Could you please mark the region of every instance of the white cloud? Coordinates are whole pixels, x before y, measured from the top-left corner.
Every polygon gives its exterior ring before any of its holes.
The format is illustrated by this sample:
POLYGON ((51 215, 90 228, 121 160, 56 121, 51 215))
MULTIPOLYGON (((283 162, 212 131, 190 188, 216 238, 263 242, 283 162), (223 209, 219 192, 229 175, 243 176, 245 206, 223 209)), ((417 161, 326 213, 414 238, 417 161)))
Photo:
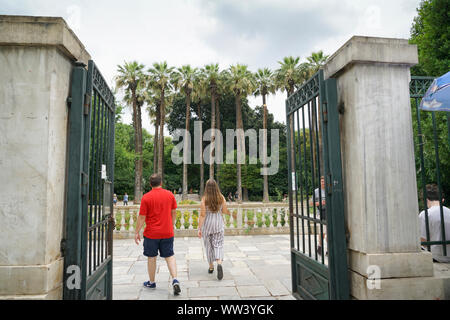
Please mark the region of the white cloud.
MULTIPOLYGON (((200 0, 173 0, 169 1, 143 0, 124 1, 120 0, 0 0, 1 14, 13 14, 55 16, 63 16, 86 47, 107 80, 111 85, 118 65, 125 61, 136 60, 150 67, 153 62, 165 60, 171 65, 178 66, 185 64, 199 66, 216 61, 223 68, 238 62, 248 64, 253 71, 260 67, 276 68, 283 56, 296 55, 304 58, 314 51, 321 50, 331 55, 353 35, 365 35, 401 38, 408 38, 413 18, 420 0, 338 0, 232 0, 222 1, 200 0)), ((285 122, 285 94, 281 93, 268 98, 268 108, 277 121, 285 122)), ((143 125, 149 132, 153 131, 147 116, 143 116, 143 125)), ((261 104, 261 99, 249 97, 251 107, 261 104)), ((131 116, 125 114, 124 119, 131 121, 131 116)))

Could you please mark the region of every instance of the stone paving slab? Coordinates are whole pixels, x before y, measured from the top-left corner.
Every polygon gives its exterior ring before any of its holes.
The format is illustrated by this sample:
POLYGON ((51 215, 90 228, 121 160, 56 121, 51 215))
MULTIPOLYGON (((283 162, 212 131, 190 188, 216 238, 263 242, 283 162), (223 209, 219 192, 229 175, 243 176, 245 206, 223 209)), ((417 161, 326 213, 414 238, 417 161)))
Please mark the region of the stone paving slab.
POLYGON ((291 295, 290 242, 289 235, 250 235, 248 236, 225 236, 225 252, 223 265, 224 269, 224 277, 222 281, 217 280, 216 269, 213 274, 208 274, 208 265, 202 244, 198 238, 180 237, 175 239, 174 249, 177 262, 178 274, 182 291, 180 296, 173 296, 170 275, 165 260, 157 257, 156 289, 143 288, 143 282, 148 281, 147 266, 147 259, 143 254, 142 245, 136 245, 132 239, 114 239, 113 258, 113 298, 119 300, 219 300, 289 300, 296 299, 291 295))

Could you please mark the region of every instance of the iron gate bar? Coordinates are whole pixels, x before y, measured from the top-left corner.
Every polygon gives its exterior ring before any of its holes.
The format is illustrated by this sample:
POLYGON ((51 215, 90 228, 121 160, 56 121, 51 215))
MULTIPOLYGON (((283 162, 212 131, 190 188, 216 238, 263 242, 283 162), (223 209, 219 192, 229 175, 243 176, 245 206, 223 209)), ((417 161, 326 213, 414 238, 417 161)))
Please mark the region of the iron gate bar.
POLYGON ((83 280, 86 270, 83 266, 84 259, 83 244, 82 238, 76 236, 83 232, 83 201, 81 197, 83 192, 83 151, 86 142, 84 132, 87 125, 84 111, 86 80, 86 71, 83 65, 77 64, 73 69, 72 74, 71 93, 71 103, 69 113, 68 161, 67 181, 73 183, 67 183, 66 206, 66 219, 65 223, 66 233, 66 252, 64 260, 63 289, 63 299, 82 299, 86 288, 86 283, 81 281, 79 288, 69 289, 68 282, 69 272, 69 267, 75 266, 79 267, 80 275, 83 280))
MULTIPOLYGON (((309 131, 310 141, 310 153, 312 158, 311 159, 311 172, 312 182, 311 180, 312 185, 312 189, 314 189, 315 184, 316 185, 314 177, 315 173, 314 172, 314 146, 313 148, 314 140, 312 135, 312 131, 311 128, 313 128, 311 115, 312 113, 310 109, 311 109, 311 102, 310 100, 307 104, 308 108, 309 131)), ((316 261, 318 257, 317 252, 317 225, 315 221, 314 224, 314 253, 315 259, 316 261)), ((313 202, 313 216, 315 220, 316 218, 315 197, 315 193, 313 190, 312 194, 313 202)), ((309 200, 308 198, 307 201, 309 200)))
MULTIPOLYGON (((321 150, 319 140, 319 136, 318 117, 316 105, 316 98, 314 98, 312 102, 314 114, 314 120, 313 118, 315 129, 316 138, 317 158, 317 170, 318 178, 319 184, 318 182, 319 206, 319 215, 320 223, 319 221, 320 235, 320 239, 323 239, 323 232, 322 213, 323 207, 322 203, 321 180, 321 174, 320 165, 321 161, 320 156, 320 152, 321 150)), ((321 258, 322 256, 322 264, 324 264, 324 247, 323 242, 321 248, 322 253, 321 258)), ((315 205, 315 202, 313 206, 317 209, 315 205)), ((315 195, 315 191, 313 191, 314 193, 314 197, 315 195)))
MULTIPOLYGON (((437 177, 437 181, 439 194, 440 210, 441 226, 442 240, 445 244, 446 241, 445 228, 445 223, 443 211, 442 198, 443 200, 442 193, 441 189, 442 191, 440 168, 439 152, 438 139, 436 129, 436 125, 435 112, 432 112, 433 133, 434 137, 434 143, 437 174, 436 172, 437 177)), ((443 255, 447 257, 447 250, 446 245, 442 245, 443 251, 443 255)))
POLYGON ((326 201, 331 204, 332 212, 328 212, 328 207, 327 205, 328 235, 327 239, 328 243, 329 258, 330 272, 331 299, 348 299, 350 294, 349 281, 347 262, 346 228, 344 211, 343 184, 339 122, 337 81, 333 78, 323 81, 323 70, 320 76, 323 86, 322 90, 326 93, 324 97, 327 107, 326 111, 328 120, 326 124, 327 136, 327 140, 328 160, 328 173, 331 178, 331 187, 326 194, 326 201))
POLYGON ((294 153, 293 157, 294 162, 294 166, 295 170, 294 169, 295 179, 295 199, 296 203, 295 208, 296 213, 295 218, 296 223, 292 226, 292 228, 296 227, 297 235, 297 247, 299 251, 300 245, 298 234, 299 234, 298 221, 298 204, 297 206, 298 200, 298 177, 296 167, 297 169, 296 161, 297 163, 297 158, 295 150, 296 150, 295 145, 295 119, 292 114, 293 133, 294 147, 293 149, 294 153))
MULTIPOLYGON (((299 149, 298 147, 299 161, 299 169, 300 173, 298 179, 300 183, 300 185, 302 185, 301 181, 302 181, 303 172, 302 163, 301 164, 302 160, 301 154, 302 156, 301 149, 301 139, 300 132, 301 128, 300 124, 299 111, 296 112, 297 117, 297 121, 298 131, 297 130, 298 136, 298 143, 299 149)), ((304 219, 301 219, 302 227, 302 240, 303 252, 305 252, 305 234, 304 223, 304 219)), ((303 188, 300 188, 301 209, 301 216, 304 216, 303 195, 303 188)), ((297 217, 297 225, 298 223, 298 215, 297 217)), ((298 209, 297 211, 297 216, 298 214, 298 209)), ((300 251, 300 247, 299 245, 299 249, 300 251)))
MULTIPOLYGON (((420 149, 419 153, 421 169, 422 182, 426 181, 425 176, 425 172, 424 168, 425 168, 424 162, 423 137, 422 133, 420 116, 419 105, 419 98, 415 97, 416 107, 416 111, 418 130, 419 147, 420 149)), ((429 222, 428 215, 428 211, 426 199, 427 197, 427 193, 425 183, 422 183, 422 189, 424 201, 425 211, 425 218, 426 236, 429 241, 430 238, 429 222)), ((431 247, 432 246, 428 245, 428 250, 431 251, 431 247)), ((417 90, 417 86, 415 89, 417 90)))

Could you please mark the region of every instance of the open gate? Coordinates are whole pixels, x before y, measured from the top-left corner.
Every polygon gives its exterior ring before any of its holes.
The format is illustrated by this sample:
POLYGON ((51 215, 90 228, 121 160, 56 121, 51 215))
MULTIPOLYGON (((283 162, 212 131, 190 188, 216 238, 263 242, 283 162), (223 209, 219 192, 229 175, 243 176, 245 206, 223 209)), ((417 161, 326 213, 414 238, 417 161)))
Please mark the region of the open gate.
POLYGON ((324 80, 323 70, 320 70, 286 100, 289 191, 289 199, 292 269, 292 286, 294 296, 300 299, 316 299, 320 300, 349 298, 349 283, 347 265, 347 255, 341 158, 336 79, 324 80), (324 188, 320 187, 323 176, 324 188))
POLYGON ((93 61, 89 61, 88 70, 84 64, 77 63, 73 70, 70 96, 68 102, 70 106, 69 119, 68 153, 67 157, 68 169, 67 169, 65 234, 62 246, 64 257, 64 280, 63 299, 80 300, 90 299, 95 300, 112 299, 112 247, 114 222, 113 215, 114 147, 114 134, 115 106, 113 94, 93 61))

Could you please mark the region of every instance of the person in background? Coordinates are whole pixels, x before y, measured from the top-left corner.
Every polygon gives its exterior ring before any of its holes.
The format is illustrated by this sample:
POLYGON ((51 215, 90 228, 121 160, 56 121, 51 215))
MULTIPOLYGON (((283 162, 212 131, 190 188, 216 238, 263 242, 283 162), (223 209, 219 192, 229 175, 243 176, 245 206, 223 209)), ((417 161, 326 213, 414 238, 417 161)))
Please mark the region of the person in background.
POLYGON ((118 199, 116 194, 114 194, 113 199, 113 203, 115 207, 117 203, 117 201, 118 199))
POLYGON ((128 206, 128 196, 126 192, 123 199, 123 202, 125 204, 123 205, 128 206))
POLYGON ((205 187, 205 191, 201 203, 201 208, 198 225, 198 237, 203 239, 206 253, 209 265, 208 273, 214 273, 214 262, 217 262, 217 276, 218 280, 223 280, 223 268, 222 264, 224 256, 224 230, 225 226, 222 214, 231 214, 227 208, 226 201, 214 179, 207 180, 205 187))
MULTIPOLYGON (((441 219, 441 204, 439 194, 439 188, 435 183, 426 185, 428 216, 429 234, 430 238, 429 241, 443 241, 441 219)), ((443 245, 431 245, 431 251, 434 262, 449 263, 450 261, 450 245, 446 246, 447 255, 444 257, 443 245)), ((450 209, 442 205, 442 213, 443 211, 445 238, 448 242, 450 239, 450 209)), ((419 215, 420 225, 421 242, 427 242, 426 225, 426 213, 424 209, 419 215)))
POLYGON ((158 254, 165 259, 171 276, 173 280, 172 283, 174 295, 179 295, 181 291, 180 284, 177 278, 177 270, 176 261, 173 248, 174 246, 174 224, 176 220, 176 212, 177 204, 173 193, 162 188, 162 179, 160 175, 154 174, 150 179, 151 191, 143 196, 141 201, 140 210, 135 233, 135 241, 139 246, 140 238, 140 231, 145 222, 146 225, 144 232, 144 254, 148 259, 148 267, 149 281, 143 283, 144 287, 155 289, 156 287, 155 277, 156 273, 156 261, 158 254))

